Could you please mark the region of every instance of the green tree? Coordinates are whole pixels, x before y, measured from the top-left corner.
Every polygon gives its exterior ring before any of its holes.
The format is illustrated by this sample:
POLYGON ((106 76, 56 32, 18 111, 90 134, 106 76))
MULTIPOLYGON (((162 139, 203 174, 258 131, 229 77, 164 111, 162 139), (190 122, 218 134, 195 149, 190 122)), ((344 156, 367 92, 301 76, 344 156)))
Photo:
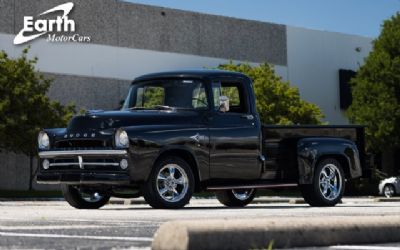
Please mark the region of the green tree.
POLYGON ((393 149, 400 146, 400 44, 400 14, 398 13, 384 22, 380 36, 373 41, 373 49, 366 59, 364 65, 360 67, 355 78, 351 81, 353 101, 347 112, 349 118, 352 123, 367 125, 366 132, 368 148, 376 152, 380 152, 393 149))
POLYGON ((37 58, 31 59, 27 58, 28 49, 24 49, 21 56, 15 59, 11 59, 4 51, 0 51, 0 149, 13 152, 26 154, 30 160, 30 176, 29 189, 32 189, 32 182, 34 174, 33 167, 33 160, 37 152, 37 137, 38 133, 42 128, 51 127, 64 127, 75 111, 73 105, 64 106, 55 101, 51 101, 46 95, 51 84, 51 80, 45 78, 42 74, 35 70, 35 66, 37 62, 37 58))
POLYGON ((149 87, 145 87, 143 91, 144 91, 143 96, 141 97, 143 101, 143 107, 148 108, 154 107, 158 105, 164 105, 164 91, 165 91, 163 87, 151 86, 147 86, 149 87))
POLYGON ((291 124, 321 124, 321 119, 324 117, 321 111, 317 105, 307 102, 301 99, 298 89, 292 86, 287 82, 282 81, 281 77, 275 74, 273 67, 265 63, 257 66, 252 66, 248 64, 235 64, 231 63, 221 65, 217 68, 221 69, 240 72, 245 74, 251 78, 253 82, 256 99, 257 110, 263 123, 270 124, 290 125, 291 124))

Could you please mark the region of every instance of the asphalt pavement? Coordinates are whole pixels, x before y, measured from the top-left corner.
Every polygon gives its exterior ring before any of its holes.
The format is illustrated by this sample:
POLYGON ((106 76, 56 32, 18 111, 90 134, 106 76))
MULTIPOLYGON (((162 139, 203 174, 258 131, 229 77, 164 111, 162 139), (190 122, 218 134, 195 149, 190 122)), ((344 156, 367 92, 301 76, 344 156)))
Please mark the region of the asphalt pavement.
MULTIPOLYGON (((335 207, 323 208, 316 208, 303 204, 290 204, 287 199, 276 197, 270 199, 272 203, 266 203, 269 199, 263 199, 262 203, 252 204, 245 208, 225 208, 214 199, 193 199, 187 207, 177 210, 162 210, 152 209, 147 205, 128 202, 129 205, 119 204, 110 204, 98 210, 78 210, 71 207, 63 201, 0 201, 0 249, 150 249, 154 233, 163 222, 182 219, 225 219, 230 220, 234 219, 280 217, 284 218, 297 217, 317 217, 321 219, 331 216, 357 216, 362 220, 364 216, 377 215, 400 215, 400 202, 375 202, 370 198, 361 198, 343 199, 343 203, 335 207)), ((325 248, 308 248, 311 249, 369 249, 385 250, 400 249, 400 243, 368 246, 332 246, 325 248)), ((300 199, 295 199, 293 203, 301 203, 300 199)))

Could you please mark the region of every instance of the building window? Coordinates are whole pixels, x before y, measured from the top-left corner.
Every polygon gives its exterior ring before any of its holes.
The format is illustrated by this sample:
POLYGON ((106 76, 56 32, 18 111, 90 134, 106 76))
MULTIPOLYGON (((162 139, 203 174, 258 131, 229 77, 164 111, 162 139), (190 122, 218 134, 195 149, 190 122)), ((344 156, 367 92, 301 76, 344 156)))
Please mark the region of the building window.
POLYGON ((351 105, 352 101, 352 94, 351 90, 350 81, 356 74, 356 72, 351 70, 340 69, 339 72, 339 79, 340 99, 340 109, 345 110, 351 105))

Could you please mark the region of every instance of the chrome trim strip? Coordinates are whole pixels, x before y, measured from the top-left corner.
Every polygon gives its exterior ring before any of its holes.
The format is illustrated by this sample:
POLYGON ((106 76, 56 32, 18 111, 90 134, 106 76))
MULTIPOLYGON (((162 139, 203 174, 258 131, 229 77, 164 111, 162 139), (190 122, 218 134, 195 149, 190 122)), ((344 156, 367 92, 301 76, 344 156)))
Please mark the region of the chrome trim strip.
POLYGON ((125 150, 73 150, 69 151, 45 151, 39 152, 39 157, 42 158, 47 158, 63 156, 97 156, 95 155, 102 156, 121 156, 126 155, 129 153, 125 150))
POLYGON ((299 185, 295 183, 283 183, 281 184, 257 184, 253 185, 231 186, 223 186, 207 187, 207 190, 223 190, 240 189, 244 189, 263 188, 272 188, 291 187, 295 187, 299 185))
MULTIPOLYGON (((105 163, 87 162, 82 162, 82 165, 85 166, 119 166, 119 163, 105 163)), ((50 163, 49 167, 56 166, 72 166, 70 165, 80 166, 80 163, 76 162, 71 162, 69 163, 50 163)))

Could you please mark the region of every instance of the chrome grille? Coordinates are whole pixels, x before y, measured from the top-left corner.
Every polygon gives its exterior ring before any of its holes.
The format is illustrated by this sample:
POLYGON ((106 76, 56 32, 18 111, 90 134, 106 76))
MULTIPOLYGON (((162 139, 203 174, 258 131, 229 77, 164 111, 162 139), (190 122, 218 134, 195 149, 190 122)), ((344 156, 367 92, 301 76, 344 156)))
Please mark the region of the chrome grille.
POLYGON ((63 140, 55 142, 55 143, 54 147, 58 149, 97 149, 107 147, 111 147, 110 143, 104 140, 92 139, 73 139, 69 140, 63 140))
POLYGON ((119 159, 109 158, 104 159, 104 158, 98 159, 100 158, 83 158, 79 159, 79 157, 74 157, 72 158, 64 158, 48 159, 50 162, 48 171, 61 171, 66 170, 71 171, 69 170, 86 171, 91 171, 95 170, 96 172, 107 171, 123 171, 119 165, 119 159))

